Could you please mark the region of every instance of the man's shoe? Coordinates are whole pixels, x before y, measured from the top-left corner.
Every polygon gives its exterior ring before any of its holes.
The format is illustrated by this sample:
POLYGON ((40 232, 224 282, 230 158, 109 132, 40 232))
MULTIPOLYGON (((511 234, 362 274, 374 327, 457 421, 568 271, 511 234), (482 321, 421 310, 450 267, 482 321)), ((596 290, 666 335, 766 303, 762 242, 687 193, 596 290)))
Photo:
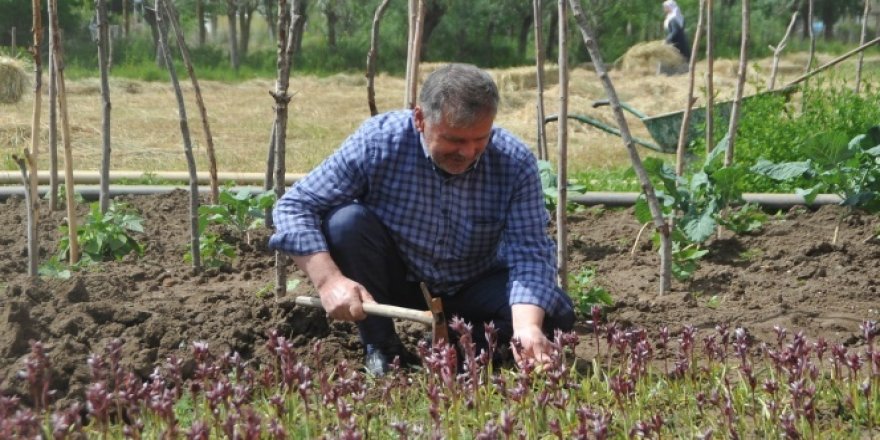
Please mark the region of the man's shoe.
POLYGON ((387 373, 392 369, 392 364, 397 357, 399 363, 399 367, 404 368, 418 364, 418 358, 404 347, 398 340, 393 343, 387 344, 365 344, 365 367, 368 374, 375 376, 382 376, 387 373))

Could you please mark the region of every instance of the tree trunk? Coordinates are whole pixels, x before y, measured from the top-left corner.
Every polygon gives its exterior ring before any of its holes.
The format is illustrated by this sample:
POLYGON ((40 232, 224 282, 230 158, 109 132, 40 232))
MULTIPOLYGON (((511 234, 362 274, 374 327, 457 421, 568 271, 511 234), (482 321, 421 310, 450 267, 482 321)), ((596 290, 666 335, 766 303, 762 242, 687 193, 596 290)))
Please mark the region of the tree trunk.
MULTIPOLYGON (((551 36, 557 34, 557 27, 559 22, 558 18, 558 14, 555 9, 551 9, 550 20, 548 30, 546 34, 551 36)), ((557 45, 553 43, 556 41, 552 38, 548 38, 546 43, 545 56, 546 59, 551 59, 555 57, 556 52, 555 50, 557 45)))
POLYGON ((308 18, 307 12, 308 6, 308 0, 293 0, 292 7, 292 14, 301 18, 291 23, 294 26, 292 27, 293 33, 291 36, 292 40, 292 47, 293 53, 300 53, 302 48, 302 43, 304 31, 304 25, 308 18))
POLYGON ((336 11, 332 5, 327 5, 324 9, 324 14, 326 19, 327 37, 327 43, 328 47, 331 51, 335 51, 337 44, 337 36, 336 29, 339 17, 336 11))
POLYGON ((198 30, 198 42, 199 46, 204 46, 206 38, 206 29, 204 23, 205 15, 204 4, 204 0, 196 0, 196 18, 198 30))
POLYGON ((532 28, 533 20, 533 14, 528 14, 523 17, 520 26, 517 42, 517 55, 520 60, 525 60, 529 34, 532 28))
POLYGON ((109 182, 109 177, 111 146, 111 106, 108 74, 109 66, 109 36, 106 5, 105 0, 96 0, 96 8, 98 20, 98 61, 99 65, 102 103, 102 154, 99 204, 102 213, 106 213, 110 205, 109 182))
POLYGON ((237 26, 236 16, 237 8, 235 0, 227 0, 227 15, 229 30, 228 40, 229 46, 230 65, 236 71, 240 68, 240 63, 238 47, 237 26))
POLYGON ((33 45, 30 49, 34 64, 34 100, 32 110, 31 143, 29 153, 26 157, 31 168, 29 175, 30 193, 36 196, 30 200, 34 204, 27 209, 34 211, 34 222, 38 222, 39 218, 38 207, 36 203, 38 191, 38 172, 36 168, 36 163, 40 147, 40 129, 42 94, 42 57, 41 53, 43 30, 42 23, 41 0, 32 0, 33 21, 32 25, 33 37, 33 45))
POLYGON ((269 34, 270 41, 275 41, 276 26, 277 14, 273 7, 273 3, 272 0, 263 0, 264 10, 264 15, 266 22, 267 27, 269 34))
POLYGON ((247 58, 249 45, 250 31, 253 15, 255 10, 255 6, 249 3, 244 3, 239 10, 239 55, 240 59, 244 60, 247 58))
POLYGON ((447 9, 441 0, 425 0, 425 9, 421 35, 421 43, 420 54, 423 59, 425 56, 428 42, 433 32, 439 24, 447 9))

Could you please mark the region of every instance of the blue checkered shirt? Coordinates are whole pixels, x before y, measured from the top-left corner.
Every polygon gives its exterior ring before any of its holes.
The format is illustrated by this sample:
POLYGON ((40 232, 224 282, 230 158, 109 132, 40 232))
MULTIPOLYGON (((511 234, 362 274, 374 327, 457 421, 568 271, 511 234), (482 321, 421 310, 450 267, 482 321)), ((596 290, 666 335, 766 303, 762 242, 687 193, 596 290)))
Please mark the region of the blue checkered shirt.
POLYGON ((435 167, 415 127, 411 111, 398 111, 378 115, 366 121, 339 149, 288 191, 277 203, 273 215, 276 232, 270 239, 270 247, 295 255, 306 255, 329 250, 321 229, 321 219, 331 208, 356 200, 371 210, 387 228, 396 243, 413 281, 425 281, 433 294, 453 294, 464 285, 499 267, 509 268, 509 304, 525 303, 537 305, 551 313, 559 313, 570 307, 556 286, 556 261, 555 246, 546 233, 549 217, 545 205, 535 157, 523 143, 506 130, 493 128, 490 142, 476 165, 461 175, 449 175, 435 167))

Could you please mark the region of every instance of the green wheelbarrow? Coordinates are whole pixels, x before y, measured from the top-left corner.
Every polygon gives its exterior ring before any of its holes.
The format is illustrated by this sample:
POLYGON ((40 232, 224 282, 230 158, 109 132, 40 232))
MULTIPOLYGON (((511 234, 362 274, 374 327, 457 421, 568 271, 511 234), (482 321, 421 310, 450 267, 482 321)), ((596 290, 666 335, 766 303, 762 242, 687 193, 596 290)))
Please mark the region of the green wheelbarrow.
MULTIPOLYGON (((649 116, 621 101, 621 108, 637 117, 645 126, 654 141, 642 139, 634 136, 633 143, 658 152, 670 154, 676 153, 681 126, 684 118, 684 110, 666 113, 654 116, 649 116)), ((687 142, 703 135, 706 117, 706 107, 692 108, 687 133, 687 142)), ((621 136, 620 129, 589 116, 571 113, 567 118, 589 125, 616 136, 621 136)), ((714 104, 714 118, 716 126, 722 125, 726 131, 732 107, 732 101, 725 101, 714 104)), ((781 94, 787 97, 794 91, 796 87, 788 87, 761 93, 742 98, 744 102, 757 96, 768 94, 781 94)), ((592 107, 596 108, 609 105, 609 100, 593 101, 592 107)), ((558 115, 550 115, 545 118, 544 124, 558 120, 558 115)))

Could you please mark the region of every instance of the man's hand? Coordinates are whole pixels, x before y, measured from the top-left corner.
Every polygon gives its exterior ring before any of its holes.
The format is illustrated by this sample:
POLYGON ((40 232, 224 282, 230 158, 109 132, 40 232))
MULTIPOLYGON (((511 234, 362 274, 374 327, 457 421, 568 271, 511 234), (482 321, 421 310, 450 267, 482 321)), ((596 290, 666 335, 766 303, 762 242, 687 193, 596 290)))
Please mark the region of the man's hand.
POLYGON ((539 364, 543 364, 549 362, 553 346, 542 330, 544 315, 544 310, 537 306, 529 304, 516 304, 512 306, 513 338, 518 339, 521 348, 514 350, 515 359, 519 365, 528 358, 539 364))
POLYGON ((328 280, 321 286, 318 289, 322 304, 328 316, 333 319, 348 321, 357 321, 365 319, 366 315, 363 309, 363 302, 376 302, 362 285, 340 274, 338 277, 334 277, 328 280))
POLYGON ((354 321, 365 319, 366 315, 363 309, 363 302, 376 302, 364 286, 344 276, 338 268, 328 252, 321 252, 315 254, 293 257, 295 264, 307 274, 318 291, 323 306, 328 317, 339 320, 354 321))

